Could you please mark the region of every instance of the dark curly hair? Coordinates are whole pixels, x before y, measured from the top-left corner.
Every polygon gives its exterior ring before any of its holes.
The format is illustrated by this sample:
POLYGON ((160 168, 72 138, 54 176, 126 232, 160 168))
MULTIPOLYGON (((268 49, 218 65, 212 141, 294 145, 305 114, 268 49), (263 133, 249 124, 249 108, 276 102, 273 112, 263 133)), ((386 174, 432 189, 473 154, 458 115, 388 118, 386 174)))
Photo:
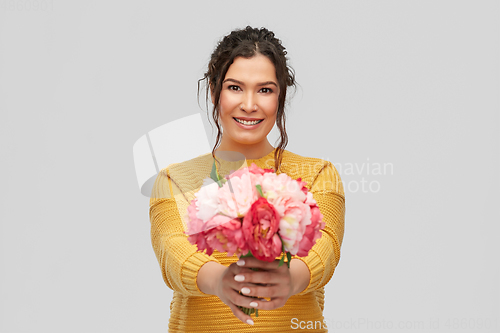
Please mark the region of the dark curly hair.
POLYGON ((250 58, 258 54, 266 56, 274 65, 280 91, 278 99, 278 109, 276 119, 276 124, 280 131, 280 142, 276 148, 274 155, 275 161, 275 170, 278 171, 282 158, 282 154, 288 142, 288 138, 285 127, 285 104, 287 88, 291 86, 296 87, 294 70, 287 63, 286 51, 280 40, 276 38, 273 32, 265 28, 253 28, 248 26, 244 29, 238 29, 233 31, 222 39, 218 44, 211 56, 207 71, 204 75, 198 82, 198 95, 201 81, 207 82, 206 91, 206 98, 207 104, 209 99, 209 89, 213 95, 213 105, 212 116, 218 131, 216 141, 212 151, 212 155, 215 159, 215 150, 219 146, 222 136, 219 120, 219 104, 223 81, 230 66, 236 57, 250 58))

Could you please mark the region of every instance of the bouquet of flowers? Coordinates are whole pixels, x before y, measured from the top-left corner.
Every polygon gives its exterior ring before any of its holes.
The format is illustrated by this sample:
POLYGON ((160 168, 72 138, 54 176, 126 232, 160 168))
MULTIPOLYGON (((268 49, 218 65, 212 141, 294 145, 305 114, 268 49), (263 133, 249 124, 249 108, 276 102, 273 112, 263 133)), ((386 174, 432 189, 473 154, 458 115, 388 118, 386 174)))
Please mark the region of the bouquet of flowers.
MULTIPOLYGON (((200 190, 196 193, 187 210, 187 233, 189 242, 197 245, 198 249, 211 255, 215 249, 220 252, 227 252, 228 256, 248 257, 253 256, 260 260, 271 262, 281 255, 280 266, 286 261, 289 268, 292 254, 303 258, 321 236, 320 230, 324 228, 323 217, 315 200, 301 179, 294 180, 285 173, 277 174, 271 169, 262 169, 254 163, 249 167, 243 168, 231 173, 226 177, 222 177, 217 173, 214 162, 210 178, 206 178, 200 190)), ((256 309, 241 308, 246 313, 251 315, 256 309)))

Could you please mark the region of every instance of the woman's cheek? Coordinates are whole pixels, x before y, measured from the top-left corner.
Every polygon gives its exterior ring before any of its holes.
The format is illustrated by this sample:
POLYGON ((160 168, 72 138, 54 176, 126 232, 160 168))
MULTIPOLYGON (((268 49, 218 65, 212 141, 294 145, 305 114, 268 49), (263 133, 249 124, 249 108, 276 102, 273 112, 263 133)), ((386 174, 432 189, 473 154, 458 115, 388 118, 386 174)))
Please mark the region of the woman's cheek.
POLYGON ((277 98, 273 98, 273 99, 269 101, 267 109, 270 110, 274 111, 272 112, 277 112, 278 104, 278 100, 277 98))
POLYGON ((269 101, 268 105, 267 103, 266 106, 266 112, 268 117, 276 117, 277 113, 278 105, 278 101, 269 101))
POLYGON ((222 101, 220 102, 222 110, 228 113, 230 113, 235 109, 237 105, 237 101, 234 98, 228 97, 225 98, 220 100, 222 101))

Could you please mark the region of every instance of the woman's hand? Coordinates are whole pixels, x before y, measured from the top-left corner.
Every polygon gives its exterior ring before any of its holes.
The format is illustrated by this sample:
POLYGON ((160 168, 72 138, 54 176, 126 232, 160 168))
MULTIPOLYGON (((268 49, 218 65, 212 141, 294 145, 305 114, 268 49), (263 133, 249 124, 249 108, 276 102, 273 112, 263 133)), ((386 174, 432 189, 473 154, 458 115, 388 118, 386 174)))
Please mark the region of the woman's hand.
POLYGON ((298 259, 292 259, 290 269, 286 263, 279 266, 279 259, 272 262, 261 261, 253 257, 246 257, 237 262, 239 269, 235 270, 236 273, 234 278, 237 283, 234 287, 247 296, 252 296, 270 298, 270 302, 265 299, 254 299, 255 308, 265 310, 271 310, 279 308, 285 305, 287 301, 291 296, 299 293, 305 289, 309 282, 310 274, 306 264, 298 259), (250 268, 258 268, 257 272, 250 268))
POLYGON ((229 307, 235 316, 243 322, 252 325, 254 324, 251 316, 244 313, 237 307, 240 306, 250 308, 257 306, 256 300, 267 301, 264 299, 258 299, 245 296, 240 294, 239 291, 243 288, 240 282, 235 279, 235 276, 243 272, 252 271, 249 269, 242 268, 235 263, 233 263, 223 270, 216 280, 214 287, 214 295, 218 297, 224 303, 229 307))
POLYGON ((309 270, 305 263, 298 259, 292 259, 290 270, 286 263, 278 268, 279 261, 267 262, 251 257, 245 257, 227 267, 214 262, 208 262, 202 266, 198 274, 198 286, 202 292, 216 296, 229 307, 235 316, 243 322, 253 325, 252 318, 237 307, 239 306, 267 310, 272 310, 284 306, 289 297, 303 291, 308 284, 310 279, 309 270), (263 298, 255 298, 246 296, 263 297, 270 298, 270 302, 263 298), (250 268, 260 269, 255 271, 250 268))

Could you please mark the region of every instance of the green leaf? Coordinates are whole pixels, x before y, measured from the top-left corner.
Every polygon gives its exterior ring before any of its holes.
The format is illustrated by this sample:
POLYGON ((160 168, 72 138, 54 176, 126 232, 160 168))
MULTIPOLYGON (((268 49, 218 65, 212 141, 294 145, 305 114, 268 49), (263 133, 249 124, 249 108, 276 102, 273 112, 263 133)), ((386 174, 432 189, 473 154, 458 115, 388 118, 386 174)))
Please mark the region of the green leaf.
POLYGON ((213 164, 212 169, 210 174, 210 178, 215 181, 218 185, 220 187, 222 187, 223 183, 225 183, 224 178, 220 176, 217 172, 215 158, 213 164))
POLYGON ((285 255, 284 252, 280 260, 278 267, 281 267, 284 262, 285 255))
POLYGON ((218 180, 216 167, 215 160, 214 158, 212 169, 210 174, 210 178, 217 182, 218 180))
POLYGON ((282 252, 284 253, 285 252, 284 243, 280 235, 279 234, 278 232, 278 237, 280 238, 282 245, 282 252))
POLYGON ((262 185, 258 184, 256 186, 258 192, 261 197, 264 197, 261 186, 262 185))
POLYGON ((283 254, 280 260, 278 267, 282 267, 280 266, 284 263, 285 255, 285 250, 284 243, 281 237, 278 232, 278 237, 280 238, 282 246, 282 252, 283 254))
POLYGON ((258 309, 255 309, 255 312, 257 318, 258 316, 258 309))
POLYGON ((248 257, 254 257, 251 251, 248 251, 248 253, 244 255, 241 256, 241 258, 248 257))
POLYGON ((287 258, 288 269, 289 267, 290 269, 290 264, 292 257, 291 259, 291 254, 290 252, 286 252, 287 258))

